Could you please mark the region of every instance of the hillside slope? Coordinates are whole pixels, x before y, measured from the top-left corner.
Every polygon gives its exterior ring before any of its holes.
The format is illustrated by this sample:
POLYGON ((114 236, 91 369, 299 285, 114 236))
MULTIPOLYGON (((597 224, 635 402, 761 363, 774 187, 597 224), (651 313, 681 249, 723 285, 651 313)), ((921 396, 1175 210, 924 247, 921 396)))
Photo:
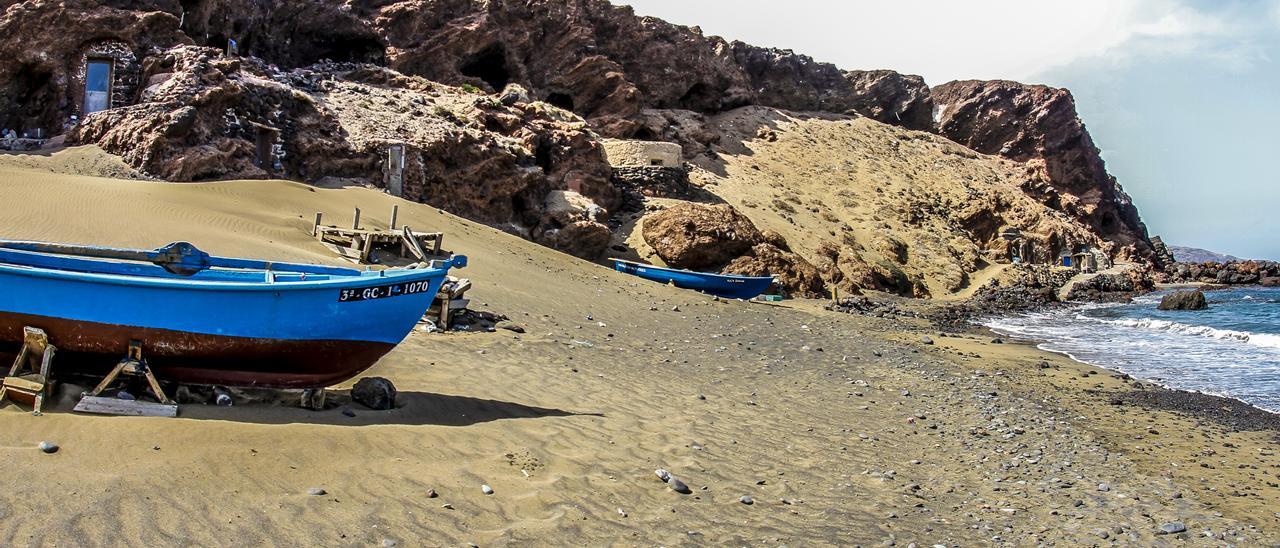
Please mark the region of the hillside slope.
MULTIPOLYGON (((692 182, 713 197, 704 201, 724 201, 750 218, 759 229, 779 233, 792 250, 817 265, 830 285, 847 293, 857 288, 880 289, 917 296, 944 296, 968 288, 971 275, 1007 261, 1008 244, 999 234, 1013 229, 1042 243, 1040 262, 1051 260, 1068 242, 1105 248, 1110 245, 1072 216, 1046 207, 1021 191, 1023 165, 997 157, 982 155, 935 135, 885 125, 864 117, 792 113, 759 107, 746 107, 709 118, 705 130, 719 135, 719 152, 694 158, 692 182)), ((659 260, 642 238, 640 221, 626 241, 647 260, 659 260)), ((654 200, 669 207, 677 200, 654 200)))

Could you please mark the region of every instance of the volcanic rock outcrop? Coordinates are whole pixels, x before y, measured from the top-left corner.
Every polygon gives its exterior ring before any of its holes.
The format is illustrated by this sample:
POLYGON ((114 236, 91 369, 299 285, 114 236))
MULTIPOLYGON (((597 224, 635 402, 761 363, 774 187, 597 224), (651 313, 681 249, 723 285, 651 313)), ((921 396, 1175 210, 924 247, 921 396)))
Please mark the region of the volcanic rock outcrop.
POLYGON ((1115 246, 1111 253, 1128 259, 1151 258, 1152 252, 1146 230, 1131 200, 1107 172, 1098 150, 1077 114, 1073 97, 1068 90, 1006 81, 958 81, 933 87, 930 92, 935 111, 934 117, 938 133, 981 153, 998 155, 1025 163, 1027 179, 1023 189, 1053 209, 1062 211, 1085 222, 1115 246))
POLYGON ((692 203, 684 203, 644 217, 643 236, 645 240, 667 264, 673 267, 699 270, 719 267, 745 254, 758 244, 764 241, 761 233, 747 217, 728 205, 707 205, 692 203))
MULTIPOLYGON (((616 210, 621 201, 600 148, 599 136, 679 142, 687 160, 701 158, 713 174, 726 155, 745 152, 743 142, 778 139, 776 123, 791 111, 850 116, 940 134, 973 150, 1014 160, 1023 168, 1020 192, 1086 226, 1093 237, 1054 225, 1044 242, 1095 247, 1114 258, 1152 260, 1153 255, 1137 211, 1106 169, 1066 90, 1004 82, 953 82, 930 89, 921 78, 886 70, 846 71, 789 50, 754 47, 651 18, 604 0, 121 0, 11 0, 1 3, 0 125, 42 137, 69 132, 68 143, 99 144, 150 176, 173 181, 281 177, 319 184, 371 184, 585 257, 598 257, 605 247, 603 221, 579 214, 573 219, 547 212, 549 192, 572 191, 605 210, 616 210), (729 131, 715 120, 744 107, 773 109, 775 115, 729 131), (90 68, 108 66, 107 82, 90 82, 90 68)), ((818 268, 828 283, 889 288, 904 294, 928 293, 916 274, 932 269, 937 288, 954 292, 993 250, 1002 225, 1048 229, 1050 216, 1000 202, 937 201, 922 194, 909 199, 898 219, 913 227, 949 208, 965 211, 948 217, 948 238, 976 242, 972 247, 907 243, 911 250, 898 261, 876 249, 838 251, 818 268)), ((717 267, 752 253, 755 241, 723 254, 717 267)), ((1051 244, 1020 260, 1053 260, 1051 244)), ((901 148, 912 148, 913 137, 903 135, 901 148)), ((815 256, 812 245, 794 252, 815 256)))

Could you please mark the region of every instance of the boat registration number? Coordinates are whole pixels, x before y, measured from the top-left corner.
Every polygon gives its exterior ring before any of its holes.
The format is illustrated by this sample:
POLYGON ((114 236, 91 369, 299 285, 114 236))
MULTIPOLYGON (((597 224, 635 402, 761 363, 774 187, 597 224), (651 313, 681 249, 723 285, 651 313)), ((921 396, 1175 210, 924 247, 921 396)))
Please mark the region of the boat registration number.
POLYGON ((395 297, 425 292, 430 289, 430 280, 408 282, 358 289, 344 289, 340 291, 338 302, 351 302, 395 297))

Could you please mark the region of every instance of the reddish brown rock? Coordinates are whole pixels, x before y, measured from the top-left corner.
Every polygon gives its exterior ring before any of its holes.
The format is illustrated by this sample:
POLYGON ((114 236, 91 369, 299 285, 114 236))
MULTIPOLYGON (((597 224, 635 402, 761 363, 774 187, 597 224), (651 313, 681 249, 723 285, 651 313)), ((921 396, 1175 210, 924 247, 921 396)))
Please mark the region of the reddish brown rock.
POLYGON ((1082 220, 1114 245, 1113 255, 1153 256, 1146 230, 1130 198, 1107 172, 1099 151, 1078 116, 1071 93, 1064 89, 1005 81, 958 81, 932 87, 931 95, 935 111, 936 131, 978 152, 995 154, 1027 164, 1028 181, 1023 189, 1040 198, 1046 205, 1082 220))
POLYGON ((684 203, 644 217, 642 235, 644 239, 667 264, 677 268, 698 269, 716 268, 748 252, 764 238, 750 220, 727 204, 707 205, 692 203, 684 203))
POLYGON ((775 285, 783 290, 789 296, 807 298, 820 298, 826 296, 825 283, 818 269, 802 257, 792 252, 782 250, 769 243, 759 243, 751 249, 750 254, 735 259, 723 269, 721 273, 751 276, 766 276, 771 275, 775 277, 775 285))
POLYGON ((853 90, 853 102, 851 107, 854 111, 878 121, 917 130, 931 131, 933 127, 931 116, 933 106, 929 88, 921 76, 905 75, 889 70, 875 70, 867 71, 855 70, 844 73, 853 90))

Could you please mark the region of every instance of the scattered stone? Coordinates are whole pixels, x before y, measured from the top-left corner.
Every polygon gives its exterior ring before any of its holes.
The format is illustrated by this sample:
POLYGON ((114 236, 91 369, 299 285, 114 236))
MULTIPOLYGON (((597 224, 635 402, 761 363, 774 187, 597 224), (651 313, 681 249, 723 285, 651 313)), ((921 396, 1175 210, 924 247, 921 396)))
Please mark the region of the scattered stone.
POLYGON ((1111 487, 1108 483, 1102 482, 1104 483, 1099 483, 1097 487, 1098 491, 1106 492, 1110 491, 1111 487))
POLYGON ((663 469, 655 469, 655 474, 661 481, 666 482, 671 478, 671 474, 667 470, 663 469))
POLYGON ((920 340, 921 343, 927 345, 933 345, 934 343, 933 339, 931 337, 927 336, 922 336, 920 340))
POLYGON ((1159 529, 1162 534, 1177 534, 1186 531, 1185 525, 1181 522, 1169 522, 1161 525, 1159 529))
POLYGON ((42 441, 38 443, 38 448, 43 452, 47 454, 55 453, 59 450, 59 446, 52 442, 46 441, 42 441))
POLYGON ((454 509, 453 505, 449 503, 446 503, 441 505, 441 507, 445 509, 450 509, 450 510, 454 509))
POLYGON ((384 538, 380 544, 385 548, 393 548, 397 546, 398 542, 392 539, 384 538))
POLYGON ((392 382, 386 378, 378 377, 366 377, 357 382, 350 392, 352 400, 370 409, 377 410, 389 410, 395 407, 397 392, 392 382))
POLYGON ((526 333, 526 328, 520 324, 509 321, 501 321, 494 327, 501 329, 521 334, 526 333))
POLYGON ((482 484, 481 488, 482 492, 486 495, 490 495, 494 494, 494 492, 493 488, 486 484, 482 484))
POLYGON ((427 498, 434 498, 438 497, 438 494, 435 489, 428 489, 427 493, 426 494, 427 498))
POLYGON ((327 491, 325 489, 318 487, 312 487, 307 490, 307 494, 310 496, 322 496, 327 494, 327 491))
POLYGON ((667 480, 668 487, 672 490, 682 494, 687 494, 692 493, 690 489, 684 482, 673 476, 667 480))
POLYGON ((744 495, 739 499, 741 503, 747 505, 751 505, 754 503, 753 499, 749 496, 744 495))
POLYGON ((624 509, 620 507, 617 507, 617 512, 621 517, 626 518, 628 515, 626 511, 624 511, 624 509))

